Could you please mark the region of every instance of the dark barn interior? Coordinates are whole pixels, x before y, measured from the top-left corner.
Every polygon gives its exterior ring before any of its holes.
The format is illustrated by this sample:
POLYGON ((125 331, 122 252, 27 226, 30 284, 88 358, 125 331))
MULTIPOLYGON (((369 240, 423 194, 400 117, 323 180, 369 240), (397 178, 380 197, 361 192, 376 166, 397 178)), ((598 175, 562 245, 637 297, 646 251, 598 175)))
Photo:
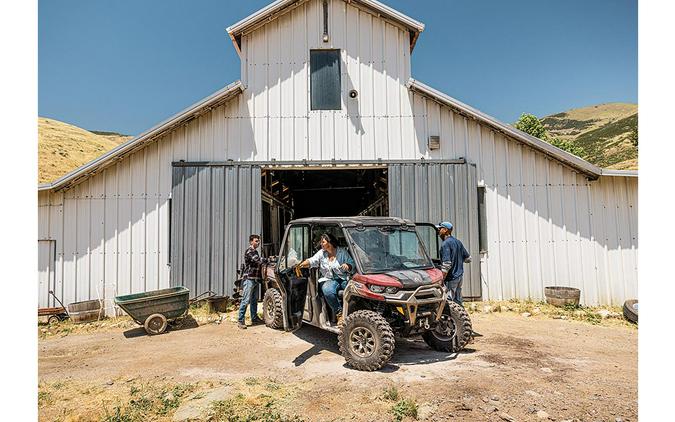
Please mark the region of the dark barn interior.
POLYGON ((264 169, 262 173, 263 205, 263 240, 265 251, 273 254, 278 251, 286 224, 292 219, 308 217, 343 216, 369 215, 374 216, 388 216, 388 180, 386 168, 366 168, 361 169, 327 170, 300 170, 264 169))

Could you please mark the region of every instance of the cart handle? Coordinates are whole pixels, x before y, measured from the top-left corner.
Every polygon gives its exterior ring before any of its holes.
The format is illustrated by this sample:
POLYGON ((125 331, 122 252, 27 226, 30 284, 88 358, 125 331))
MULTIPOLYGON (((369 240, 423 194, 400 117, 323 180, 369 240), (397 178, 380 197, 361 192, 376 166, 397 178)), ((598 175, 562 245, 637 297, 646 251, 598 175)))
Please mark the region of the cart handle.
POLYGON ((208 291, 204 292, 194 298, 189 300, 189 304, 191 305, 209 298, 216 295, 216 293, 212 291, 208 291), (201 297, 204 296, 206 297, 201 297))
POLYGON ((61 306, 61 307, 65 309, 66 314, 69 316, 68 310, 67 309, 55 294, 54 294, 53 290, 49 290, 48 293, 52 295, 55 299, 61 306))

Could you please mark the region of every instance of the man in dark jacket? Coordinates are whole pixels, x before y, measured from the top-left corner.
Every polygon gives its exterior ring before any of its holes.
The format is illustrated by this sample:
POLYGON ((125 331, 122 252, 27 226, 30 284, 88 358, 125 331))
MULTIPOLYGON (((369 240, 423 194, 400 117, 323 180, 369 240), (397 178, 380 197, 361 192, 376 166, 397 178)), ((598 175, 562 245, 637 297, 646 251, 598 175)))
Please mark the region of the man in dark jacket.
POLYGON ((263 264, 267 263, 267 258, 261 258, 257 250, 260 244, 260 236, 253 234, 249 238, 249 247, 246 251, 244 257, 244 268, 242 285, 243 293, 240 306, 238 318, 238 327, 242 329, 246 329, 245 319, 246 307, 250 305, 250 314, 253 325, 264 323, 257 315, 258 292, 258 288, 261 277, 261 268, 263 264))
POLYGON ((451 300, 461 305, 463 303, 461 291, 464 271, 463 264, 471 262, 471 257, 461 242, 456 238, 452 236, 453 225, 448 222, 442 222, 437 227, 442 240, 443 240, 440 249, 441 260, 443 264, 443 271, 446 275, 445 282, 448 289, 451 300))

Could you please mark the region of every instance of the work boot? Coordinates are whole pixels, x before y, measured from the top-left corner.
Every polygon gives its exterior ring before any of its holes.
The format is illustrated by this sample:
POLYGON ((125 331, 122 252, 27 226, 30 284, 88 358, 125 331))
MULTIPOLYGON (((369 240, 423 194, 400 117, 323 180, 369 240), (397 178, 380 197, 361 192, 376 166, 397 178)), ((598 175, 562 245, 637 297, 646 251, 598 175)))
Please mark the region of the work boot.
POLYGON ((238 322, 237 327, 240 329, 247 329, 247 327, 245 323, 243 322, 238 322))
POLYGON ((342 326, 343 322, 343 315, 342 311, 339 311, 336 315, 337 322, 337 326, 339 327, 342 326))
POLYGON ((260 318, 254 318, 256 319, 252 320, 252 325, 260 325, 265 324, 264 320, 263 320, 260 318))

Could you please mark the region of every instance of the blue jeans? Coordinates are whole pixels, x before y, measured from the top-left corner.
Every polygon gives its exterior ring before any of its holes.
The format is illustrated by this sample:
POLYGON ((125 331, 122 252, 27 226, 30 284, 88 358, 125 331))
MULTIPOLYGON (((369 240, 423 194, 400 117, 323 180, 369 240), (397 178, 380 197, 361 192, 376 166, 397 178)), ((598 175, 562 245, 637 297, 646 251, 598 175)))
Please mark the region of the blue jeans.
POLYGON ((238 319, 240 323, 245 323, 245 316, 246 308, 250 303, 250 314, 252 321, 258 318, 257 314, 258 296, 258 284, 259 280, 246 278, 242 282, 242 286, 243 292, 239 312, 238 319))
POLYGON ((337 294, 338 290, 342 290, 347 286, 347 281, 336 278, 332 278, 323 282, 321 287, 322 291, 327 303, 335 314, 342 312, 342 302, 338 298, 337 294))
POLYGON ((453 301, 463 306, 462 292, 463 276, 453 280, 446 281, 446 285, 448 289, 448 299, 453 301))

